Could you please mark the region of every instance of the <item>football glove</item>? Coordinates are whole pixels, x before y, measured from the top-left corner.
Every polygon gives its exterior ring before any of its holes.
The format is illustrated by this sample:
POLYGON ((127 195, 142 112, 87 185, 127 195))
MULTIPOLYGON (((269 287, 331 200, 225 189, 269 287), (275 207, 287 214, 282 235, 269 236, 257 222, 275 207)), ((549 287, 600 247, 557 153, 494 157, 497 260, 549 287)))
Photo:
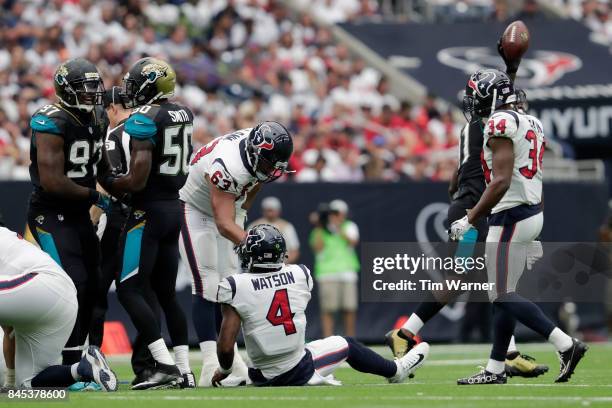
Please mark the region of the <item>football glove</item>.
POLYGON ((528 270, 531 270, 533 266, 539 259, 543 257, 543 247, 541 241, 535 240, 527 245, 526 252, 526 265, 528 270))
POLYGON ((452 240, 459 241, 467 231, 473 227, 468 220, 467 215, 462 218, 453 222, 451 225, 449 232, 449 238, 452 240))
POLYGON ((234 252, 237 254, 241 264, 241 268, 246 268, 247 259, 246 258, 246 238, 239 243, 234 246, 234 252))
POLYGON ((502 44, 502 38, 501 36, 497 43, 497 47, 498 53, 502 58, 506 66, 506 71, 508 74, 512 74, 517 72, 521 61, 521 59, 516 60, 514 61, 507 59, 504 52, 502 44))

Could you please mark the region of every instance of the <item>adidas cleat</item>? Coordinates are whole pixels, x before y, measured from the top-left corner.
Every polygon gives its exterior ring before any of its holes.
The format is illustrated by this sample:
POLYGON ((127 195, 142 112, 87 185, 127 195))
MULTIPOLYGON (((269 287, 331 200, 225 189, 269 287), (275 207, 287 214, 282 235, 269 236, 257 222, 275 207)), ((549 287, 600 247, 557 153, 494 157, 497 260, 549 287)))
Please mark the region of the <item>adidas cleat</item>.
POLYGON ((182 381, 180 381, 179 385, 181 389, 194 388, 196 388, 196 384, 195 377, 193 373, 194 372, 189 372, 182 375, 182 381))
POLYGON ((469 377, 458 379, 457 382, 458 385, 469 385, 492 384, 507 384, 507 378, 505 373, 499 374, 492 373, 481 367, 481 371, 478 373, 469 377))
POLYGON ((505 363, 505 372, 508 377, 516 377, 514 376, 529 378, 537 377, 545 373, 549 370, 548 366, 535 363, 535 359, 532 357, 524 354, 520 354, 517 350, 513 352, 507 353, 505 363))

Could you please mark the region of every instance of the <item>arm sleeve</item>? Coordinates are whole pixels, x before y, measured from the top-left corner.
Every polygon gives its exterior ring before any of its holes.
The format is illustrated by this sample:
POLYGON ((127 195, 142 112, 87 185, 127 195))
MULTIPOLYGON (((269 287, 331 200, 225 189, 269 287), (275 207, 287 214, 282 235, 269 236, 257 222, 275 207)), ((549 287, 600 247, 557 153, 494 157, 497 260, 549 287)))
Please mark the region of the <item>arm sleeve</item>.
POLYGON ((136 113, 131 115, 125 123, 124 129, 132 138, 140 140, 149 140, 155 145, 155 136, 157 132, 157 126, 152 118, 141 113, 136 113))
POLYGON ((219 303, 232 304, 233 299, 235 295, 235 282, 231 276, 224 279, 218 284, 217 297, 217 302, 219 303))

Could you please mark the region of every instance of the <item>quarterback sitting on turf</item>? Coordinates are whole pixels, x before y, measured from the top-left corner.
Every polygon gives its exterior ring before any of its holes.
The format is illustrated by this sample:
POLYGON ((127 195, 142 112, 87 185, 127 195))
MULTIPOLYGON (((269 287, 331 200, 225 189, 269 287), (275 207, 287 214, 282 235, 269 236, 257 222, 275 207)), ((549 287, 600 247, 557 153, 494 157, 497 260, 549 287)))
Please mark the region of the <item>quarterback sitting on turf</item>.
POLYGON ((350 337, 332 336, 309 343, 305 343, 306 320, 305 311, 311 296, 313 282, 308 268, 303 265, 284 265, 286 254, 285 241, 280 231, 271 225, 261 224, 251 228, 244 242, 237 250, 243 267, 248 273, 232 275, 224 279, 218 286, 217 302, 221 303, 223 319, 217 345, 217 353, 220 366, 213 376, 212 383, 216 386, 231 373, 236 338, 242 326, 247 353, 253 365, 249 369, 249 377, 255 386, 294 386, 325 384, 340 385, 333 377, 334 371, 345 361, 355 370, 382 376, 392 383, 401 382, 423 364, 428 355, 429 347, 428 343, 420 343, 401 358, 394 361, 387 360, 350 337))

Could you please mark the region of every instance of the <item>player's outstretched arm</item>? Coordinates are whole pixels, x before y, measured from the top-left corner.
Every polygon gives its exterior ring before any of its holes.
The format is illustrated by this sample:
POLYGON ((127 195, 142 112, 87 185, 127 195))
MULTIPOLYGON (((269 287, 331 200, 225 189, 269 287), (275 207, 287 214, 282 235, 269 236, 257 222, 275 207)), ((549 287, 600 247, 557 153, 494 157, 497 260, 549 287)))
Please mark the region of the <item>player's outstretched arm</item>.
POLYGON ((246 236, 246 231, 240 226, 235 223, 235 203, 236 197, 235 195, 222 190, 215 184, 211 182, 207 175, 206 179, 209 184, 210 182, 211 200, 211 204, 216 225, 218 230, 221 235, 235 244, 238 244, 243 241, 246 236))
POLYGON ((212 384, 216 386, 231 373, 231 369, 234 358, 234 347, 241 325, 240 316, 233 307, 227 304, 221 304, 222 315, 223 317, 219 335, 217 342, 217 356, 220 364, 220 368, 215 373, 212 380, 212 384))
POLYGON ((116 196, 120 196, 126 193, 131 193, 141 191, 146 186, 152 165, 152 158, 153 144, 148 140, 131 139, 131 148, 130 169, 127 175, 117 178, 111 178, 102 183, 104 188, 116 196))
POLYGON ((473 209, 468 212, 468 220, 472 226, 477 219, 484 216, 489 213, 494 206, 500 201, 510 186, 514 164, 514 156, 513 143, 510 139, 498 137, 488 139, 489 148, 491 148, 492 154, 493 179, 488 185, 479 201, 473 209))
POLYGON ((64 156, 64 142, 62 138, 54 134, 36 132, 36 139, 37 157, 40 182, 42 187, 47 193, 56 194, 69 199, 86 199, 91 198, 92 193, 92 189, 78 185, 65 175, 64 170, 65 157, 64 156))

